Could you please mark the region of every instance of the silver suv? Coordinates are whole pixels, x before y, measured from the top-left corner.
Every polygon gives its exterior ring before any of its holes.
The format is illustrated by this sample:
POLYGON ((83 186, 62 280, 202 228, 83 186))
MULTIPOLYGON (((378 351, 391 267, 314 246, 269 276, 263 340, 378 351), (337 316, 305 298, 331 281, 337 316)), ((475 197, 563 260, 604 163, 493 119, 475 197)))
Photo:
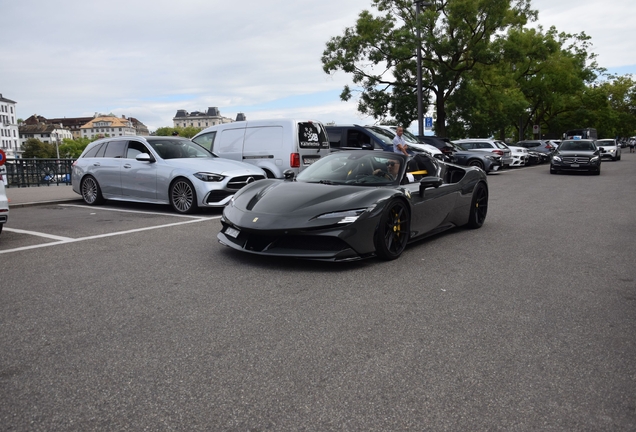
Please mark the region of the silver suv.
POLYGON ((508 167, 512 164, 513 160, 511 151, 505 143, 501 141, 492 139, 462 139, 452 141, 455 143, 461 144, 461 147, 467 150, 494 153, 501 156, 502 160, 502 164, 504 167, 508 167))

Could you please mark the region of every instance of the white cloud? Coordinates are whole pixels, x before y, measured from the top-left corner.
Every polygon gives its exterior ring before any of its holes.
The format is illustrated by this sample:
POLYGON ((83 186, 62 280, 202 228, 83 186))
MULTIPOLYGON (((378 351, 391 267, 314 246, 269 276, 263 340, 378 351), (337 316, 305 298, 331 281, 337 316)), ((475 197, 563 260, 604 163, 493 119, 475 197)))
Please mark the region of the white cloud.
MULTIPOLYGON (((323 72, 320 58, 328 40, 343 33, 345 27, 353 26, 362 9, 372 9, 370 0, 326 1, 319 2, 276 0, 231 2, 219 0, 184 0, 178 3, 165 1, 112 0, 103 4, 82 0, 23 0, 19 2, 2 2, 3 35, 9 35, 0 47, 0 94, 18 102, 18 117, 24 118, 37 114, 52 118, 94 115, 95 111, 137 117, 152 129, 172 125, 172 118, 178 109, 193 111, 219 106, 222 115, 233 118, 241 111, 249 118, 285 117, 314 118, 325 122, 352 123, 372 123, 371 119, 358 115, 355 101, 342 103, 337 96, 351 78, 342 72, 329 76, 323 72)), ((593 51, 599 54, 599 63, 604 67, 636 66, 636 56, 628 17, 636 14, 636 2, 622 1, 601 4, 586 0, 536 0, 533 7, 539 10, 540 23, 547 27, 554 25, 561 31, 577 33, 584 31, 593 38, 593 51)))

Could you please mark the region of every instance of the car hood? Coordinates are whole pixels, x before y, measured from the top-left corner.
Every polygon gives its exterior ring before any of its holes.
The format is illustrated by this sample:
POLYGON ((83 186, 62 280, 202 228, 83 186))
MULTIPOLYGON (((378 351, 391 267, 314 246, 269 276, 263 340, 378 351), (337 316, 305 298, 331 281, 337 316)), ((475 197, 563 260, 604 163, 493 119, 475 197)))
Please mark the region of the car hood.
POLYGON ((243 210, 266 214, 288 215, 298 211, 303 212, 307 211, 313 213, 316 209, 320 212, 326 209, 330 211, 337 211, 354 209, 361 205, 365 206, 369 204, 368 196, 373 194, 377 187, 330 185, 292 181, 271 180, 261 182, 262 185, 256 184, 236 198, 234 205, 243 210))
POLYGON ((379 200, 392 196, 396 191, 389 188, 353 186, 329 185, 278 180, 261 180, 247 186, 234 196, 233 201, 224 209, 224 216, 233 224, 246 228, 257 227, 261 229, 289 229, 323 225, 333 223, 315 217, 329 213, 350 210, 371 208, 379 200))
POLYGON ((224 175, 265 175, 264 171, 257 166, 229 159, 219 158, 179 158, 164 160, 165 164, 173 168, 191 170, 194 172, 209 172, 224 175))

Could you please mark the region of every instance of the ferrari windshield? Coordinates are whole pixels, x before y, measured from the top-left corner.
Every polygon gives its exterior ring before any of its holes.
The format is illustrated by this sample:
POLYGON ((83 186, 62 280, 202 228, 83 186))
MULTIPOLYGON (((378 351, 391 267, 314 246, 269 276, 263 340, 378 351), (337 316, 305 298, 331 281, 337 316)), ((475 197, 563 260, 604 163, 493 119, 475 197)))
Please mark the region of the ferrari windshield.
POLYGON ((361 185, 382 185, 395 184, 404 174, 404 165, 406 161, 403 156, 395 153, 374 151, 367 152, 359 151, 352 152, 337 152, 319 160, 301 172, 297 177, 297 181, 311 183, 361 185))

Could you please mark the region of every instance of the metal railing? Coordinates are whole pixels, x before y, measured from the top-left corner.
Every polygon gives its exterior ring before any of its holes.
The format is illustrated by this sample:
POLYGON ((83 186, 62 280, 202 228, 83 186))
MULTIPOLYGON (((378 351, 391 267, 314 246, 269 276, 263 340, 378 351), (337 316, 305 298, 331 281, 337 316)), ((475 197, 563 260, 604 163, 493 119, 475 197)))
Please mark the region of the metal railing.
POLYGON ((54 185, 71 185, 71 179, 72 165, 75 159, 46 159, 36 158, 28 159, 20 158, 18 159, 7 159, 5 164, 6 172, 2 173, 6 176, 6 183, 7 187, 24 187, 54 185))

